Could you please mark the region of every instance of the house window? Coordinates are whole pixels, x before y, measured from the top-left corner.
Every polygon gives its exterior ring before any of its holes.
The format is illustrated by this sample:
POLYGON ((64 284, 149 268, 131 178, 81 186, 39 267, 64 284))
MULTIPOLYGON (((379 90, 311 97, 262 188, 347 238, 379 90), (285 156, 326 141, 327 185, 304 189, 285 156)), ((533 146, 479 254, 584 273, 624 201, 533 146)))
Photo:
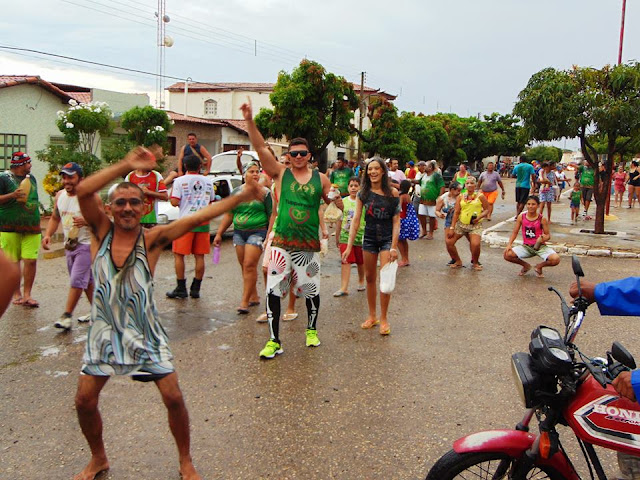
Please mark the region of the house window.
POLYGON ((176 137, 172 136, 169 136, 167 140, 168 140, 168 150, 167 155, 171 156, 175 156, 177 151, 177 141, 176 137))
POLYGON ((8 134, 0 133, 0 166, 3 169, 9 169, 10 165, 11 156, 13 152, 18 151, 27 152, 27 136, 20 134, 8 134))
POLYGON ((217 116, 217 103, 214 99, 209 99, 204 102, 204 115, 207 116, 217 116))

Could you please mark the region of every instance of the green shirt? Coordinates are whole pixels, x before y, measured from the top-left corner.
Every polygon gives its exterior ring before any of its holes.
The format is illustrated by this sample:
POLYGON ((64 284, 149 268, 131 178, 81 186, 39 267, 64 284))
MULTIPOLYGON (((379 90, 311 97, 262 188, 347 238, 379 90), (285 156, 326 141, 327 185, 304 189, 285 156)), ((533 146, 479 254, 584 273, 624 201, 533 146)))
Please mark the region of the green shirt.
POLYGON ((580 177, 580 184, 584 187, 593 187, 595 182, 595 172, 593 168, 583 165, 579 167, 580 177))
POLYGON ((580 205, 581 199, 581 192, 579 189, 578 191, 572 190, 570 195, 570 199, 571 203, 575 204, 580 205))
POLYGON ((278 214, 274 227, 274 237, 272 245, 289 251, 320 251, 319 224, 319 208, 322 197, 322 184, 319 172, 313 169, 310 180, 305 184, 298 183, 290 169, 285 169, 281 182, 281 189, 278 207, 278 214))
POLYGON ((349 180, 353 177, 353 173, 351 168, 346 167, 344 168, 332 171, 330 178, 330 182, 338 187, 342 196, 348 195, 348 190, 349 180))
MULTIPOLYGON (((267 229, 272 210, 272 201, 270 189, 265 188, 265 195, 262 201, 255 200, 237 205, 232 211, 233 215, 234 230, 256 230, 267 229)), ((243 186, 239 186, 233 190, 232 195, 239 194, 242 190, 243 186)))
MULTIPOLYGON (((0 205, 0 231, 30 234, 41 234, 39 203, 36 180, 33 175, 30 175, 31 187, 26 203, 21 203, 14 199, 6 203, 0 205)), ((14 192, 25 177, 17 176, 9 171, 0 174, 0 195, 3 195, 14 192)))
MULTIPOLYGON (((356 207, 356 199, 352 200, 349 196, 342 199, 344 207, 343 210, 343 215, 339 243, 344 244, 348 244, 350 230, 353 218, 355 217, 356 207)), ((360 225, 357 231, 353 246, 362 246, 365 224, 365 215, 361 214, 360 225)))
POLYGON ((428 201, 435 202, 441 193, 441 189, 445 187, 445 183, 442 177, 438 172, 434 171, 431 175, 424 174, 420 181, 420 196, 422 201, 428 201))

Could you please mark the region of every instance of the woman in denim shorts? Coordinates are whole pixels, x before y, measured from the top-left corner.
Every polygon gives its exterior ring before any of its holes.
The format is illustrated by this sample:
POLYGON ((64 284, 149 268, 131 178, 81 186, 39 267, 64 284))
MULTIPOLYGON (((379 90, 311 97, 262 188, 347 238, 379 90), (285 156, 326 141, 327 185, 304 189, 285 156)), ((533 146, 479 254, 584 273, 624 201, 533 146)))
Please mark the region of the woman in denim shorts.
MULTIPOLYGON (((234 227, 233 242, 242 271, 243 281, 243 292, 240 305, 237 309, 238 314, 249 314, 249 308, 260 304, 260 299, 257 290, 257 280, 258 266, 263 247, 272 210, 272 200, 270 190, 265 187, 263 201, 254 201, 241 204, 224 216, 213 242, 215 247, 220 247, 222 236, 229 226, 233 223, 234 227)), ((248 176, 253 176, 256 182, 260 180, 260 169, 257 163, 251 162, 244 167, 245 180, 248 176)), ((233 190, 232 195, 237 194, 244 188, 244 184, 233 190)))
POLYGON ((391 261, 397 260, 398 254, 397 249, 400 227, 400 207, 398 191, 390 185, 387 168, 380 157, 375 157, 366 165, 361 189, 357 196, 356 205, 356 211, 353 220, 347 247, 342 256, 343 261, 347 260, 352 250, 361 215, 365 215, 365 227, 362 248, 364 252, 364 260, 369 316, 361 326, 365 330, 380 324, 380 335, 388 335, 391 331, 387 316, 391 294, 380 293, 381 314, 378 319, 376 311, 377 289, 377 265, 379 256, 381 268, 391 261))

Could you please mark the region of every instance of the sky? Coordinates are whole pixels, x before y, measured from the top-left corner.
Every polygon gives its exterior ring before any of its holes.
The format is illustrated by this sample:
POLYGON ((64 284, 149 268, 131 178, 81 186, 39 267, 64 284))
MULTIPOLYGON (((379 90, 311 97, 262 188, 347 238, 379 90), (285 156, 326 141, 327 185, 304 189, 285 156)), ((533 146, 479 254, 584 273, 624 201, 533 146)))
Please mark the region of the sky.
MULTIPOLYGON (((214 1, 166 0, 166 10, 170 19, 165 28, 175 45, 165 49, 165 75, 177 78, 163 80, 165 86, 189 77, 194 81, 214 82, 275 82, 279 71, 292 71, 304 57, 320 62, 326 69, 359 84, 361 72, 366 72, 366 84, 398 96, 395 102, 399 110, 425 113, 452 112, 462 116, 511 112, 518 95, 533 73, 547 67, 567 69, 573 65, 597 67, 617 62, 620 31, 622 0, 396 0, 390 3, 377 0, 220 0, 214 1)), ((23 0, 19 2, 4 2, 0 28, 0 45, 29 49, 155 73, 157 69, 156 22, 157 0, 23 0)), ((153 76, 115 70, 33 53, 11 51, 0 48, 0 74, 37 74, 46 80, 127 92, 148 92, 155 102, 156 81, 153 76)), ((640 59, 640 3, 634 0, 627 1, 623 61, 640 59)), ((566 148, 575 148, 575 141, 569 140, 566 148)))

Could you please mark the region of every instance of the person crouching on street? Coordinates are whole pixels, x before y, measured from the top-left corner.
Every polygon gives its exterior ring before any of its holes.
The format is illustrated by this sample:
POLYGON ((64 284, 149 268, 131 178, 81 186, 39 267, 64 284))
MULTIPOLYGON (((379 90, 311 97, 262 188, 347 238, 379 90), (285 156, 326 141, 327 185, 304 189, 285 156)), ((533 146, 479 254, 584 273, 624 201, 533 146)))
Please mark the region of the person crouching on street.
MULTIPOLYGON (((190 294, 191 298, 199 298, 201 284, 205 271, 205 265, 204 256, 210 253, 209 221, 205 221, 180 237, 173 242, 172 250, 174 255, 177 285, 174 290, 166 293, 167 298, 187 298, 190 294), (186 289, 185 266, 185 257, 192 254, 195 259, 195 275, 188 294, 186 289)), ((194 155, 189 155, 184 158, 184 163, 187 170, 186 175, 176 178, 173 185, 170 201, 173 206, 180 206, 179 219, 195 213, 215 201, 215 192, 212 180, 205 176, 200 174, 201 162, 200 158, 194 155)))

